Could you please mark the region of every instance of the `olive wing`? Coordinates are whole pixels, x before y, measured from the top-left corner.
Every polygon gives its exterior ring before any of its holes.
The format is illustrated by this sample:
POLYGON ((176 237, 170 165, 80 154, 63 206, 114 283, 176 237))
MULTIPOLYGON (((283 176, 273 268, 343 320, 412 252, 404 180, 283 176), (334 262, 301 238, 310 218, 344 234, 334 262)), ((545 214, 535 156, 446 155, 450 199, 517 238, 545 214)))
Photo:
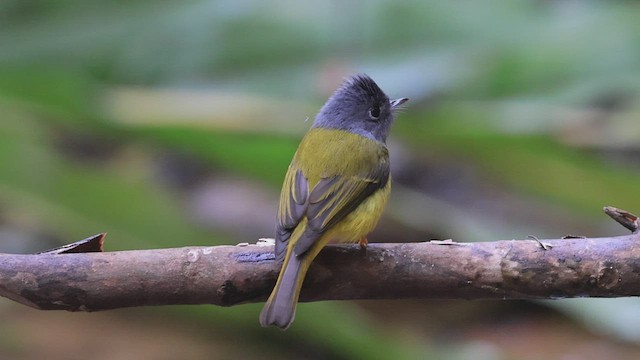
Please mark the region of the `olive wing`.
POLYGON ((377 191, 385 187, 389 179, 389 161, 382 161, 367 173, 354 176, 335 175, 321 178, 313 188, 309 191, 309 181, 300 170, 294 170, 290 167, 285 180, 285 185, 281 194, 276 233, 276 258, 281 261, 286 254, 286 249, 291 235, 296 227, 306 215, 307 225, 299 238, 292 244, 294 253, 299 256, 309 250, 321 235, 343 219, 354 210, 366 199, 377 191))

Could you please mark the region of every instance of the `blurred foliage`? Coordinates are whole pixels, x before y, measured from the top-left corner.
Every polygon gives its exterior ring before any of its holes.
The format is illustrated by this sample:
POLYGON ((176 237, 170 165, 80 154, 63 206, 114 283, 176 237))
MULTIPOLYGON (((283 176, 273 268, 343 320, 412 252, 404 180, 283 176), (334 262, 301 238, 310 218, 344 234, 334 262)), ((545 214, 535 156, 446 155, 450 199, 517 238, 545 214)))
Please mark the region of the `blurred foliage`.
MULTIPOLYGON (((347 73, 367 72, 392 96, 409 96, 412 100, 396 122, 391 146, 401 157, 393 160, 397 194, 420 194, 410 197, 425 221, 402 221, 408 204, 395 201, 388 211, 393 236, 400 240, 420 232, 420 238, 462 236, 461 240, 490 240, 504 235, 523 239, 528 233, 560 235, 582 231, 590 237, 620 231, 600 214, 601 206, 614 205, 638 213, 640 165, 638 161, 640 132, 640 9, 634 2, 556 1, 355 1, 351 2, 235 1, 35 1, 7 0, 0 2, 0 242, 3 251, 32 252, 108 230, 107 250, 249 242, 233 230, 253 221, 241 216, 230 224, 197 210, 194 201, 223 201, 226 211, 241 214, 238 204, 249 202, 274 210, 281 179, 308 119, 347 73), (202 196, 215 191, 210 185, 224 177, 249 179, 265 199, 202 196), (201 218, 209 219, 213 225, 203 226, 201 218)), ((486 337, 468 335, 481 326, 460 318, 437 325, 438 312, 413 304, 405 310, 390 301, 384 311, 368 311, 353 303, 302 304, 295 324, 286 334, 257 328, 258 304, 232 308, 174 307, 175 319, 190 319, 212 335, 221 333, 272 357, 353 358, 536 358, 536 349, 486 348, 486 337), (384 321, 384 313, 402 311, 433 314, 434 321, 384 321), (451 330, 452 322, 464 337, 437 335, 451 330)), ((637 359, 639 331, 628 324, 640 311, 638 302, 631 298, 623 304, 629 317, 611 316, 617 306, 606 300, 544 303, 545 315, 570 318, 574 327, 588 326, 594 333, 614 338, 604 354, 637 359), (628 347, 616 348, 618 340, 628 341, 628 347)), ((0 355, 28 359, 38 345, 16 340, 15 336, 0 341, 0 355)), ((514 319, 496 303, 494 311, 500 318, 514 319)), ((544 356, 552 358, 572 353, 565 348, 544 356)), ((254 236, 271 236, 271 227, 262 227, 254 236)), ((270 222, 274 213, 250 215, 270 222)), ((141 313, 152 317, 167 310, 155 309, 141 313)), ((1 302, 0 309, 14 309, 17 305, 1 302)), ((16 325, 0 325, 1 335, 16 325)))

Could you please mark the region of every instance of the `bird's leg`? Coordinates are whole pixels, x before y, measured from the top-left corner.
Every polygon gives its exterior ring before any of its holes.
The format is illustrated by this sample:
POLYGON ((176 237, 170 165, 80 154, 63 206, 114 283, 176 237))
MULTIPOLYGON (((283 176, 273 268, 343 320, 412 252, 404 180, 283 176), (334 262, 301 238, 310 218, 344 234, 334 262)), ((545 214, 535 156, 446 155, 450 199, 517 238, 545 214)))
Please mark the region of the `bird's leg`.
POLYGON ((366 249, 368 245, 368 241, 366 237, 364 237, 358 241, 359 244, 362 250, 366 249))

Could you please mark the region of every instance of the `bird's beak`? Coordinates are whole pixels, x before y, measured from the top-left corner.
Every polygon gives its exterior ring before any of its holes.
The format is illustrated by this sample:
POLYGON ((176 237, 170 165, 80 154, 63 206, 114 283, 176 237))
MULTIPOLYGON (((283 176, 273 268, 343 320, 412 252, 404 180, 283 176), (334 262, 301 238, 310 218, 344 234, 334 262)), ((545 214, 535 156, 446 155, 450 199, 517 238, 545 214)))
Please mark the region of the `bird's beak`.
POLYGON ((398 99, 392 100, 390 101, 391 109, 395 109, 397 108, 404 103, 410 99, 406 98, 400 98, 398 99))

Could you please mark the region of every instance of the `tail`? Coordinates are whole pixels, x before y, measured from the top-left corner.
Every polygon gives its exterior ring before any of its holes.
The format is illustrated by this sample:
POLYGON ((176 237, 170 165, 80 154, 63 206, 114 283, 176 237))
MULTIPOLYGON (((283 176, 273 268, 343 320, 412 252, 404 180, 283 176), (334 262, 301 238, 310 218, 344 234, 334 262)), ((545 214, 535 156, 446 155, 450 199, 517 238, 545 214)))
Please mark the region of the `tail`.
POLYGON ((305 261, 309 254, 305 254, 299 257, 289 250, 286 257, 276 284, 260 315, 260 323, 263 327, 274 325, 284 330, 288 328, 293 321, 295 316, 296 307, 303 281, 311 261, 305 261))

